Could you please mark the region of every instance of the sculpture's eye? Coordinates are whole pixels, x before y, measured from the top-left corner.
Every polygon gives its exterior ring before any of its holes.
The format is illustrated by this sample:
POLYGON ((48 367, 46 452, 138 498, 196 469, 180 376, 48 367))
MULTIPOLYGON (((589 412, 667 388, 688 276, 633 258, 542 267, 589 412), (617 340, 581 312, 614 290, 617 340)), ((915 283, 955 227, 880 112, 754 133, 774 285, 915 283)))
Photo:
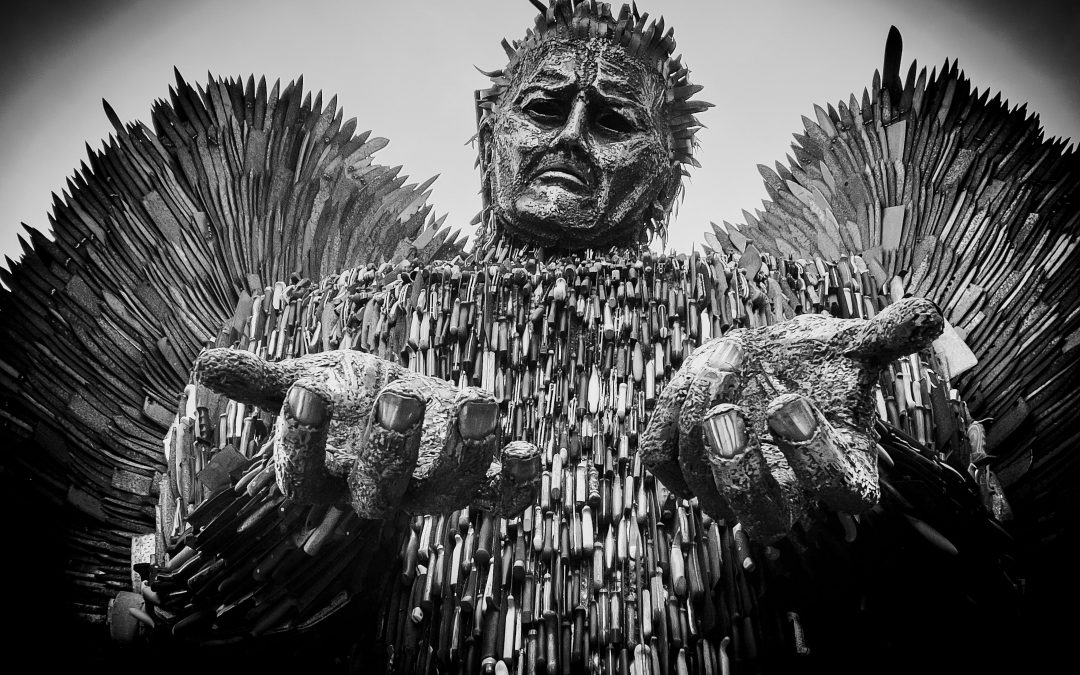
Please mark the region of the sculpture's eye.
POLYGON ((566 112, 565 107, 562 102, 557 99, 551 98, 534 98, 524 105, 523 109, 528 116, 539 124, 546 126, 556 126, 562 124, 566 118, 566 112))
POLYGON ((603 132, 610 134, 622 134, 631 132, 635 130, 635 124, 627 117, 615 110, 609 109, 599 111, 594 120, 597 127, 603 132))

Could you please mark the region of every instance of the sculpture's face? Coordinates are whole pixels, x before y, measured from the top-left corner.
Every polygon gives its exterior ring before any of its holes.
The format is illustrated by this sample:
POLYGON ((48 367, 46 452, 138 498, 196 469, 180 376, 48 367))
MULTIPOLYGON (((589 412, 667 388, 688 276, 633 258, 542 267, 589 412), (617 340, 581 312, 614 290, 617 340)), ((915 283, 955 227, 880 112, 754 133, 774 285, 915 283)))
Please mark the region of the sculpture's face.
POLYGON ((515 80, 497 106, 493 131, 491 191, 500 225, 518 238, 538 244, 572 249, 634 243, 653 211, 655 200, 668 201, 677 182, 677 166, 669 159, 670 133, 664 110, 665 87, 660 77, 607 39, 595 38, 588 40, 552 40, 525 56, 517 69, 515 80))

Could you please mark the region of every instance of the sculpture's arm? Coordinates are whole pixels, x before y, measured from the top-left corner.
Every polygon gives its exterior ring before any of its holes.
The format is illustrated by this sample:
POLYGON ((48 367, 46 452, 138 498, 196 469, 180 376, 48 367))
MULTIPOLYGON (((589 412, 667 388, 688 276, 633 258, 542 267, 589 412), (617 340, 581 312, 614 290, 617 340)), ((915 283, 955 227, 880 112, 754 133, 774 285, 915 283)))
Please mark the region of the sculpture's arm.
POLYGON ((759 329, 739 329, 699 347, 663 392, 640 444, 645 463, 670 489, 686 497, 697 496, 704 510, 722 518, 733 511, 751 535, 765 542, 783 537, 799 517, 804 498, 819 499, 834 510, 859 514, 877 504, 878 488, 871 389, 883 367, 891 360, 927 346, 942 330, 941 312, 932 301, 911 297, 890 306, 871 320, 846 320, 810 314, 759 329))
POLYGON ((305 503, 335 503, 347 499, 358 514, 366 518, 383 518, 400 508, 415 514, 460 508, 476 502, 479 492, 497 494, 490 506, 517 504, 522 494, 532 497, 539 474, 538 450, 530 444, 496 453, 499 409, 492 395, 474 387, 461 389, 444 380, 417 374, 389 361, 359 351, 336 350, 271 363, 239 349, 211 349, 200 355, 195 367, 197 381, 234 400, 281 412, 273 439, 276 477, 282 494, 305 503), (498 493, 503 489, 513 492, 505 499, 498 493))

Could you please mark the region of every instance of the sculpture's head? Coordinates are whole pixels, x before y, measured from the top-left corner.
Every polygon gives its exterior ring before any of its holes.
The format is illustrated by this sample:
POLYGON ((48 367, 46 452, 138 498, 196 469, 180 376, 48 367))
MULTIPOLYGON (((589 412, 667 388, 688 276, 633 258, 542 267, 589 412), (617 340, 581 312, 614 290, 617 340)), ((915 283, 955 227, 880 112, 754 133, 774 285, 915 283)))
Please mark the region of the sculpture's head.
POLYGON ((524 243, 570 250, 638 243, 664 231, 687 164, 693 164, 694 131, 701 126, 693 115, 710 105, 688 98, 699 89, 688 82, 688 70, 671 54, 675 46, 670 29, 665 34, 663 20, 649 23, 647 14, 639 17, 625 4, 616 19, 606 3, 552 0, 524 40, 505 46, 511 59, 505 68, 490 74, 494 87, 478 93, 480 158, 485 206, 484 227, 487 234, 505 233, 524 243))

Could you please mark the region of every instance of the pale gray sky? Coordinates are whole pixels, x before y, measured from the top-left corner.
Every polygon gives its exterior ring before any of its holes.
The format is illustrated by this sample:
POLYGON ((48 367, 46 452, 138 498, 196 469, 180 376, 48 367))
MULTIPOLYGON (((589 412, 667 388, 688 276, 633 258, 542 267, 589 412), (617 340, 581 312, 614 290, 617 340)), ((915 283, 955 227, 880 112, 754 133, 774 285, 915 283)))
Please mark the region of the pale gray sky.
MULTIPOLYGON (((110 130, 99 100, 108 99, 122 120, 148 119, 152 101, 167 97, 174 65, 190 81, 205 81, 207 71, 220 75, 262 74, 286 82, 303 73, 306 89, 337 95, 346 117, 392 142, 376 156, 382 164, 401 165, 416 182, 438 173, 431 202, 453 224, 466 225, 479 207, 473 150, 464 144, 473 132, 472 91, 487 82, 472 66, 491 70, 505 63, 499 39, 522 37, 535 12, 526 0, 461 0, 454 2, 323 0, 221 0, 63 1, 9 0, 0 12, 0 251, 17 259, 19 222, 47 230, 51 191, 59 191, 85 154, 84 142, 97 149, 110 130)), ((700 170, 695 171, 669 244, 687 251, 710 221, 740 220, 741 209, 756 209, 765 195, 755 165, 783 159, 802 115, 812 116, 812 104, 837 101, 868 86, 881 58, 889 26, 895 24, 904 35, 904 72, 911 59, 939 68, 946 57, 958 59, 976 87, 1002 91, 1011 102, 1027 101, 1040 113, 1048 135, 1080 138, 1080 46, 1080 4, 1069 0, 1033 0, 1011 3, 917 0, 720 1, 642 0, 641 10, 665 15, 695 82, 706 86, 701 97, 717 105, 702 116, 700 170)))

